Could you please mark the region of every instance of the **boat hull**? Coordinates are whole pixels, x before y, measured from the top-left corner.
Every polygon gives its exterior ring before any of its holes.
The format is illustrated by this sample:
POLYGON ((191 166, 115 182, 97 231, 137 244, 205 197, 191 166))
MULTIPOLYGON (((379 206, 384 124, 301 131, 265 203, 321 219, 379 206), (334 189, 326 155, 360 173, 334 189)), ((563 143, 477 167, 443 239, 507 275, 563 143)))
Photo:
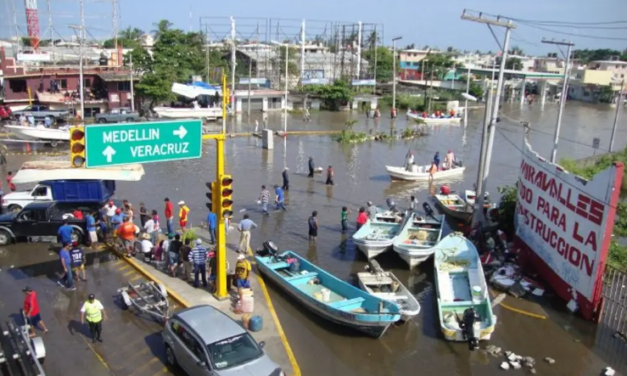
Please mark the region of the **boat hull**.
MULTIPOLYGON (((403 240, 407 238, 410 229, 419 230, 419 228, 413 227, 413 221, 416 214, 411 214, 409 220, 405 223, 403 228, 393 243, 393 250, 398 254, 401 259, 407 263, 410 269, 413 269, 417 266, 431 257, 435 251, 435 247, 424 247, 413 246, 410 244, 403 243, 403 240)), ((437 237, 436 244, 441 240, 442 234, 442 228, 445 217, 441 215, 437 237)), ((435 223, 427 223, 431 225, 437 223, 433 221, 435 223)))
MULTIPOLYGON (((401 306, 400 305, 401 321, 407 322, 420 313, 420 305, 416 299, 404 285, 400 282, 396 276, 389 272, 385 272, 386 276, 399 283, 399 294, 407 297, 407 299, 411 301, 406 309, 401 306)), ((389 301, 395 303, 396 301, 392 295, 396 295, 392 293, 376 293, 370 292, 364 279, 368 276, 373 276, 373 274, 363 272, 357 274, 358 284, 361 289, 370 293, 373 295, 389 301)))
POLYGON ((457 125, 461 124, 462 117, 442 118, 428 118, 430 117, 425 118, 416 114, 414 114, 408 111, 406 116, 413 119, 418 119, 424 121, 428 125, 442 125, 446 124, 451 125, 457 125))
POLYGON ((218 108, 201 108, 197 109, 191 108, 183 108, 161 107, 156 107, 152 110, 162 118, 175 119, 183 119, 194 118, 215 120, 223 117, 222 109, 218 108))
MULTIPOLYGON (((397 305, 386 303, 393 309, 393 313, 384 313, 375 317, 372 315, 355 314, 345 311, 340 311, 330 308, 328 304, 320 301, 305 294, 295 286, 279 276, 277 272, 264 263, 263 257, 256 256, 258 268, 261 274, 286 292, 296 303, 309 310, 321 317, 336 324, 348 327, 376 338, 382 337, 393 322, 400 320, 400 313, 397 305), (371 316, 368 318, 359 320, 359 316, 371 316)), ((298 259, 302 267, 303 263, 307 263, 316 270, 319 276, 323 273, 328 277, 334 279, 336 283, 340 283, 344 285, 346 289, 352 290, 356 296, 358 296, 379 302, 384 302, 383 300, 372 296, 343 281, 340 280, 314 265, 305 259, 289 251, 285 253, 298 259)))
POLYGON ((52 129, 48 128, 26 127, 21 126, 17 125, 5 125, 4 128, 12 134, 19 139, 24 140, 36 140, 59 141, 69 141, 70 137, 70 132, 66 130, 52 129))
POLYGON ((369 259, 373 258, 385 252, 389 251, 392 247, 393 239, 388 242, 379 242, 357 241, 353 240, 354 243, 359 250, 369 259))
MULTIPOLYGON (((444 325, 441 325, 441 331, 445 339, 450 341, 461 342, 465 342, 468 340, 464 338, 463 331, 459 329, 454 330, 449 328, 444 325)), ((493 316, 494 324, 487 328, 482 329, 474 331, 474 335, 481 341, 487 341, 491 339, 491 336, 495 329, 497 318, 496 316, 493 316)))
MULTIPOLYGON (((421 170, 425 172, 416 172, 418 173, 407 171, 404 167, 392 166, 385 166, 388 173, 392 180, 411 181, 429 181, 430 175, 427 171, 430 166, 421 166, 421 170)), ((433 180, 440 180, 458 176, 463 174, 465 167, 456 167, 451 169, 438 171, 433 176, 433 180)))
MULTIPOLYGON (((443 213, 447 216, 467 222, 471 219, 473 214, 471 205, 470 207, 467 203, 463 206, 467 208, 467 211, 462 211, 456 210, 449 208, 449 206, 444 204, 438 197, 440 195, 436 195, 435 201, 443 213)), ((458 197, 460 196, 456 196, 460 201, 466 203, 458 197)))

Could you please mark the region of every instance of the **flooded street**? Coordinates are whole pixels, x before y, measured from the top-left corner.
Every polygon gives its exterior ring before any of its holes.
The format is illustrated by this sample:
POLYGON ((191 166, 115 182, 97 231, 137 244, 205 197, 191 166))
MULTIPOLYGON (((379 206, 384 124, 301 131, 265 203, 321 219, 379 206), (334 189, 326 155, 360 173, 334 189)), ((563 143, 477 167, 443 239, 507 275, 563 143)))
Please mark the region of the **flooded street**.
MULTIPOLYGON (((351 281, 354 273, 363 270, 365 262, 348 237, 340 233, 341 206, 351 208, 350 223, 353 230, 357 210, 370 200, 383 207, 386 198, 393 197, 399 207, 406 207, 412 193, 422 202, 429 201, 429 191, 426 185, 411 183, 391 183, 384 165, 402 165, 408 149, 414 149, 416 164, 428 164, 437 150, 443 155, 450 148, 467 168, 460 180, 448 182, 455 191, 471 189, 476 179, 483 113, 480 109, 470 113, 468 126, 440 126, 432 128, 427 137, 410 141, 368 142, 361 144, 340 144, 331 136, 294 136, 287 139, 275 138, 275 150, 261 149, 261 140, 253 137, 229 139, 226 146, 227 162, 226 171, 234 176, 235 223, 247 212, 260 227, 252 232, 252 248, 271 238, 282 250, 293 250, 341 278, 351 281), (281 184, 281 173, 286 165, 290 169, 290 189, 286 196, 287 212, 278 212, 264 218, 256 201, 262 185, 281 184), (313 180, 306 177, 308 156, 313 156, 316 165, 325 168, 332 164, 335 170, 335 186, 327 187, 320 173, 313 180), (318 211, 319 237, 315 245, 307 241, 307 219, 313 210, 318 211)), ((422 374, 427 375, 494 375, 503 373, 498 367, 502 360, 479 351, 469 352, 466 344, 445 342, 440 334, 433 288, 432 263, 428 262, 410 273, 403 262, 392 250, 378 259, 382 266, 393 271, 419 299, 423 310, 414 320, 400 327, 391 328, 381 340, 374 340, 331 324, 294 305, 271 284, 269 289, 282 324, 304 375, 324 374, 349 376, 422 374)), ((497 306, 498 325, 490 343, 521 355, 536 358, 538 375, 598 375, 605 365, 612 365, 621 374, 627 373, 627 354, 617 358, 604 355, 597 328, 562 312, 563 303, 550 307, 544 298, 542 306, 508 298, 508 304, 521 310, 529 310, 549 318, 544 320, 528 316, 497 306), (541 360, 546 356, 556 359, 556 364, 550 365, 541 360)), ((163 212, 163 198, 168 197, 173 201, 185 200, 191 210, 190 217, 192 227, 204 222, 207 212, 205 183, 215 178, 215 145, 211 142, 205 145, 202 159, 143 165, 147 173, 141 183, 118 182, 116 196, 163 212)), ((505 104, 495 138, 488 191, 497 197, 497 187, 514 183, 518 175, 524 128, 516 121, 529 121, 533 130, 530 135, 532 147, 543 156, 550 157, 557 111, 556 104, 547 104, 543 112, 538 105, 521 107, 517 104, 505 104)), ((599 153, 607 151, 615 112, 613 108, 569 103, 564 114, 558 158, 583 158, 593 155, 593 137, 601 138, 599 153)), ((314 112, 310 123, 303 123, 300 115, 288 116, 288 130, 342 130, 347 119, 358 118, 355 131, 399 132, 411 125, 402 114, 392 127, 386 111, 378 123, 362 114, 314 112)), ((627 117, 623 116, 617 132, 615 149, 624 148, 627 143, 627 117)), ((230 132, 250 132, 255 118, 229 125, 230 132)), ((283 129, 282 115, 271 114, 268 121, 269 129, 283 129)), ((9 161, 11 170, 34 157, 14 156, 9 161)))

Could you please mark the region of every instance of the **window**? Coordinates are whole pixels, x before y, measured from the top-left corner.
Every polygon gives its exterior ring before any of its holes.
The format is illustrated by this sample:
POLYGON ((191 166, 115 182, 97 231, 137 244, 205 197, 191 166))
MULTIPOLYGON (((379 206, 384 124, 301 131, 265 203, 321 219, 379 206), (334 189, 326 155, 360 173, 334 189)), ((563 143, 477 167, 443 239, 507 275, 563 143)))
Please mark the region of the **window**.
POLYGON ((26 80, 10 80, 9 83, 9 87, 12 92, 15 93, 27 92, 27 85, 26 80))
POLYGON ((34 197, 44 197, 47 195, 48 189, 46 186, 40 186, 33 190, 32 195, 34 197))
POLYGON ((61 79, 61 88, 63 89, 67 89, 67 79, 61 79))
POLYGON ((207 346, 214 366, 217 369, 224 369, 248 363, 262 356, 263 354, 259 347, 251 336, 246 333, 213 343, 207 346))
POLYGON ((117 88, 119 92, 129 92, 130 90, 130 82, 126 81, 122 82, 117 82, 117 88))

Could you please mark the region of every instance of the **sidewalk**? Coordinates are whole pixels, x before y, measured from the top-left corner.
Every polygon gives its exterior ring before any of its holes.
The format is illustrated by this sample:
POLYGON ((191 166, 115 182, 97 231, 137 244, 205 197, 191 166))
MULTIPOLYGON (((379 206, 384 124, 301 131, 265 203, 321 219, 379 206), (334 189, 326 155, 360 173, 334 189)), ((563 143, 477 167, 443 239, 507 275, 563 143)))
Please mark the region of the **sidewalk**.
MULTIPOLYGON (((279 321, 263 281, 254 268, 250 280, 254 298, 254 311, 252 315, 257 315, 263 318, 263 329, 258 332, 250 332, 257 342, 265 341, 264 350, 272 360, 276 362, 282 368, 286 375, 300 376, 300 370, 279 321)), ((123 258, 148 278, 165 285, 170 297, 185 307, 208 304, 220 310, 239 322, 242 315, 233 313, 235 290, 228 291, 232 298, 219 301, 207 290, 202 288, 195 288, 190 284, 178 278, 174 278, 134 258, 123 258)), ((227 232, 227 259, 230 267, 229 271, 233 274, 238 255, 237 248, 239 240, 239 233, 236 229, 236 224, 232 224, 232 229, 227 232)), ((193 229, 198 237, 202 239, 206 244, 210 244, 210 235, 207 230, 196 227, 193 229)), ((249 257, 249 261, 254 265, 254 261, 249 257)), ((253 255, 249 251, 249 256, 253 255)))

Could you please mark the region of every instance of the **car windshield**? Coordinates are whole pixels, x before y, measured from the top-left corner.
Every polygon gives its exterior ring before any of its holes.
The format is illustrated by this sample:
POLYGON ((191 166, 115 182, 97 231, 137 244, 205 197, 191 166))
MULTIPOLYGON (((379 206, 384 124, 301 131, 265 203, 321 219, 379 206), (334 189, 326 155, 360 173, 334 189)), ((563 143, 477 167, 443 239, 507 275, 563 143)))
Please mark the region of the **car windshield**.
POLYGON ((227 339, 212 343, 207 346, 214 368, 219 370, 229 368, 247 363, 264 355, 259 347, 252 337, 248 334, 241 334, 227 339))

